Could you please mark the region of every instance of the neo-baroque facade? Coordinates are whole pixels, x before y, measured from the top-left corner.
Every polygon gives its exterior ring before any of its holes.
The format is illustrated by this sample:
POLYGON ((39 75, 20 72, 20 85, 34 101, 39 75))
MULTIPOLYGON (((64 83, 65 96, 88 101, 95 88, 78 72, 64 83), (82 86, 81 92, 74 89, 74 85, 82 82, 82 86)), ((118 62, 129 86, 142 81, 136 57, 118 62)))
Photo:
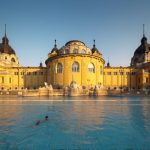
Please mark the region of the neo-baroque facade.
POLYGON ((150 86, 150 44, 147 43, 147 39, 143 33, 140 46, 136 49, 132 58, 130 66, 126 67, 112 67, 108 62, 105 67, 105 61, 100 51, 96 48, 95 41, 92 48, 87 47, 86 44, 81 41, 77 40, 73 40, 68 42, 63 46, 61 48, 57 48, 56 39, 54 47, 48 55, 46 62, 45 60, 46 67, 43 67, 40 63, 40 66, 36 67, 24 67, 19 64, 19 60, 14 49, 9 45, 9 41, 5 33, 4 37, 2 39, 2 43, 0 43, 0 90, 6 90, 31 89, 37 89, 42 86, 44 86, 45 82, 52 85, 54 89, 55 88, 63 88, 69 85, 73 81, 84 88, 87 88, 97 86, 102 87, 109 90, 121 90, 125 91, 132 90, 149 90, 150 86))

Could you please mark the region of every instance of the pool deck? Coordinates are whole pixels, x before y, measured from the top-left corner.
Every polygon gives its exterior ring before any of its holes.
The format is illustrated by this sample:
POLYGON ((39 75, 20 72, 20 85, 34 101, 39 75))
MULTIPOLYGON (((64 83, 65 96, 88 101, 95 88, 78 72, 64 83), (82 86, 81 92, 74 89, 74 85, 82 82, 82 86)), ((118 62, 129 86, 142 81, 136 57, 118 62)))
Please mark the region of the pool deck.
POLYGON ((45 97, 54 96, 150 96, 150 94, 149 92, 141 91, 132 91, 128 92, 117 90, 101 90, 97 91, 91 90, 84 90, 81 92, 74 92, 70 93, 65 91, 62 89, 54 89, 53 91, 45 90, 21 90, 5 91, 0 91, 0 97, 42 97, 47 96, 45 97))

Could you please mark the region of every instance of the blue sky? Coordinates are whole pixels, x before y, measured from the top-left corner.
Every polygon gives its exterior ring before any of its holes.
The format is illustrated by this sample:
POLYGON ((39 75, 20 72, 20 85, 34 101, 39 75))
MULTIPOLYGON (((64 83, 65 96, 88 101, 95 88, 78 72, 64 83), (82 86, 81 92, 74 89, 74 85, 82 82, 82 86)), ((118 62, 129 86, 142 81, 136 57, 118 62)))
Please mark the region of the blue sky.
POLYGON ((2 38, 4 35, 4 27, 7 23, 7 35, 9 39, 10 44, 15 50, 22 66, 38 66, 41 60, 44 63, 47 58, 47 54, 50 52, 54 45, 54 39, 57 39, 57 44, 59 48, 63 46, 67 42, 71 40, 80 40, 84 42, 88 47, 92 47, 93 43, 93 39, 95 39, 97 47, 103 55, 103 57, 107 62, 109 58, 111 66, 128 66, 133 55, 135 49, 139 46, 142 35, 142 25, 145 24, 145 33, 149 42, 150 36, 150 0, 0 0, 0 37, 2 38))

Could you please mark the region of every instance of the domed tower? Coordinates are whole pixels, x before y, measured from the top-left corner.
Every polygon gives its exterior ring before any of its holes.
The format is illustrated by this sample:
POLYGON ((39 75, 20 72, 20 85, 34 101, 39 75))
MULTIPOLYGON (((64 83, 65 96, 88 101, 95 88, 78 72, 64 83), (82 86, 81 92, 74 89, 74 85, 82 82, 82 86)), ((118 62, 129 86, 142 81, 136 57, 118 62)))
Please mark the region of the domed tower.
POLYGON ((6 34, 6 24, 5 27, 5 34, 3 38, 2 39, 2 43, 0 43, 0 66, 7 67, 15 67, 20 66, 19 63, 18 57, 17 57, 15 52, 11 46, 9 45, 9 41, 6 34))
POLYGON ((56 39, 55 41, 54 47, 51 52, 52 53, 56 53, 57 55, 58 51, 57 44, 56 43, 56 39))
POLYGON ((87 87, 85 86, 103 85, 103 70, 105 61, 104 60, 101 53, 98 50, 95 45, 95 41, 92 49, 86 46, 84 42, 77 40, 71 40, 59 49, 54 45, 54 47, 51 52, 51 53, 48 54, 48 58, 45 62, 48 70, 47 72, 48 80, 48 84, 52 84, 54 88, 61 87, 65 87, 69 85, 74 81, 78 84, 78 85, 87 87))
POLYGON ((144 24, 143 27, 143 36, 141 40, 141 45, 135 50, 134 55, 131 60, 131 66, 136 67, 138 67, 145 63, 150 62, 150 44, 148 43, 147 42, 147 37, 145 36, 144 29, 144 24))
POLYGON ((95 42, 95 40, 93 40, 94 44, 93 43, 93 48, 91 49, 92 53, 93 54, 97 54, 102 55, 96 47, 95 42))

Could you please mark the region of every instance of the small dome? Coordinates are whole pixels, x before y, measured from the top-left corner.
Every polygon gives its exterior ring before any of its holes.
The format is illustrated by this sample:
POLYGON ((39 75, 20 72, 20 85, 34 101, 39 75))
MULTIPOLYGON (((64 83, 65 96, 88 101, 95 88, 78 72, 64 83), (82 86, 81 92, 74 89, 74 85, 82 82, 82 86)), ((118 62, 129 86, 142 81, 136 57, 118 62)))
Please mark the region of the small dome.
POLYGON ((58 52, 58 48, 56 48, 54 47, 51 51, 51 53, 56 52, 57 53, 58 52))
POLYGON ((51 53, 55 52, 58 53, 58 50, 57 46, 56 41, 55 39, 55 44, 53 49, 52 49, 51 53))
POLYGON ((97 48, 95 47, 94 47, 91 49, 92 53, 96 52, 100 54, 101 54, 97 48))
POLYGON ((101 55, 101 54, 98 49, 97 50, 95 43, 95 39, 94 41, 93 48, 91 49, 92 53, 96 53, 95 52, 101 55))

